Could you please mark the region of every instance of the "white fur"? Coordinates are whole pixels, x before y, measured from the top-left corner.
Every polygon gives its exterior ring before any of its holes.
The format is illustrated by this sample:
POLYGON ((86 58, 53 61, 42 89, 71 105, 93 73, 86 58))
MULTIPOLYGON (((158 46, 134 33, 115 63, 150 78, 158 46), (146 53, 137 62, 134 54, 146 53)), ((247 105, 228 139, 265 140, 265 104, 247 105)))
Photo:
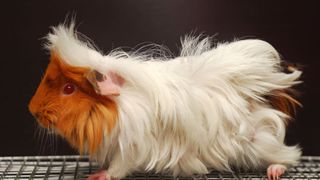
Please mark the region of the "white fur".
POLYGON ((276 50, 267 42, 259 40, 244 40, 218 44, 213 48, 208 37, 202 40, 198 37, 187 37, 182 42, 181 56, 168 60, 159 58, 154 60, 151 56, 141 56, 119 51, 114 51, 107 55, 103 55, 94 50, 88 43, 79 40, 71 25, 70 29, 59 25, 48 37, 49 41, 48 48, 57 52, 68 64, 76 66, 86 66, 104 73, 112 71, 123 77, 125 81, 119 97, 110 97, 117 103, 119 110, 119 117, 118 122, 110 137, 106 137, 96 157, 99 162, 109 164, 108 172, 111 176, 119 178, 123 177, 134 171, 141 170, 154 170, 158 172, 167 171, 176 175, 188 175, 196 173, 207 173, 209 169, 213 168, 217 170, 231 170, 230 165, 246 168, 262 168, 274 163, 288 166, 297 163, 301 153, 298 147, 291 147, 284 145, 285 127, 284 120, 289 117, 274 108, 263 98, 274 90, 288 88, 298 83, 301 71, 295 71, 290 74, 286 74, 280 71, 280 57, 276 50))

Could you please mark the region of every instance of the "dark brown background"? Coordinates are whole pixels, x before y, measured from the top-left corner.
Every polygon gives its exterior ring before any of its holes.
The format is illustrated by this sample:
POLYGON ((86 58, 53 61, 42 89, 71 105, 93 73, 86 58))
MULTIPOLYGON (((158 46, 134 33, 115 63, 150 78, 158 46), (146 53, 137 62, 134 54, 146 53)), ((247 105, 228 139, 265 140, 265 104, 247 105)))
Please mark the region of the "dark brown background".
POLYGON ((305 72, 303 76, 304 84, 298 87, 302 93, 301 100, 305 107, 299 110, 295 123, 289 126, 286 140, 288 144, 300 144, 304 151, 304 155, 320 155, 320 123, 318 106, 319 98, 319 50, 320 33, 318 25, 320 21, 319 9, 317 5, 308 1, 274 1, 266 0, 238 1, 192 0, 194 1, 172 0, 109 1, 103 0, 91 2, 75 0, 71 1, 41 1, 29 0, 2 4, 1 39, 1 88, 0 155, 26 155, 67 154, 74 153, 63 140, 56 138, 57 143, 53 143, 51 138, 45 138, 40 149, 41 139, 38 134, 35 121, 28 112, 27 105, 39 82, 48 62, 48 55, 41 47, 41 38, 47 34, 50 26, 63 22, 67 14, 76 14, 78 30, 94 40, 97 45, 106 52, 116 47, 123 46, 133 47, 143 42, 152 42, 166 45, 176 54, 178 53, 180 36, 195 31, 199 33, 203 32, 209 35, 216 35, 216 41, 227 41, 236 38, 259 38, 269 42, 289 61, 301 64, 305 72))

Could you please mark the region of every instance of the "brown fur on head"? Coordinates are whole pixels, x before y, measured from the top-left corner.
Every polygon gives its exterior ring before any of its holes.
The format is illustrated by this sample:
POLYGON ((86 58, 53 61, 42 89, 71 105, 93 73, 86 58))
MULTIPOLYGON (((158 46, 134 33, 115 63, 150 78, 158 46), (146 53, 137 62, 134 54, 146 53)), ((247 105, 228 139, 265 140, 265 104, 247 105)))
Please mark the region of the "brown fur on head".
POLYGON ((92 154, 96 152, 103 139, 105 134, 109 134, 115 125, 117 117, 117 108, 115 102, 104 96, 97 94, 90 82, 86 79, 87 73, 91 70, 81 67, 74 67, 65 63, 56 53, 52 52, 51 55, 51 60, 47 68, 45 75, 40 84, 35 94, 31 100, 29 106, 30 111, 37 119, 40 125, 46 128, 53 128, 70 142, 72 146, 76 147, 81 154, 85 150, 92 154), (66 84, 70 84, 75 88, 73 92, 67 95, 63 92, 66 84))

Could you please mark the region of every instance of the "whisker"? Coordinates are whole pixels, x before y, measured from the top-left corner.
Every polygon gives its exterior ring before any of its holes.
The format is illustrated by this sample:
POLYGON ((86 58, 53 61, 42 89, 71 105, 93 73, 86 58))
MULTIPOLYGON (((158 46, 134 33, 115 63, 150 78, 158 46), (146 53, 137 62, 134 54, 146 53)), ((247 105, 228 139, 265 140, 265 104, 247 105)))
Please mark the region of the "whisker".
POLYGON ((55 136, 53 127, 50 127, 50 133, 52 146, 51 151, 52 154, 55 155, 55 151, 54 153, 55 149, 55 136))
POLYGON ((48 131, 45 131, 46 136, 44 144, 45 144, 44 148, 43 149, 43 153, 45 154, 49 153, 45 151, 48 149, 45 147, 48 147, 49 143, 48 139, 49 141, 49 138, 50 134, 49 136, 48 131))
POLYGON ((34 122, 34 138, 38 138, 39 133, 38 135, 39 131, 39 127, 37 126, 39 126, 37 122, 35 120, 34 122))
POLYGON ((48 128, 49 142, 50 152, 52 155, 54 146, 53 135, 53 129, 51 124, 48 128))
POLYGON ((55 155, 55 136, 53 130, 52 131, 52 135, 51 133, 53 146, 52 151, 53 155, 55 155))
POLYGON ((52 141, 51 137, 52 138, 51 134, 51 130, 50 127, 48 127, 47 134, 48 135, 47 140, 48 146, 47 147, 49 148, 48 153, 50 153, 51 156, 52 154, 52 143, 51 139, 52 141))
POLYGON ((45 143, 46 133, 44 129, 42 129, 41 132, 42 134, 41 141, 40 154, 43 155, 45 143))
POLYGON ((42 146, 44 137, 43 129, 41 127, 39 130, 39 134, 40 146, 38 154, 41 155, 42 146))
POLYGON ((57 154, 58 146, 58 140, 59 140, 57 135, 56 134, 54 135, 55 139, 55 144, 56 142, 55 147, 55 154, 57 154))

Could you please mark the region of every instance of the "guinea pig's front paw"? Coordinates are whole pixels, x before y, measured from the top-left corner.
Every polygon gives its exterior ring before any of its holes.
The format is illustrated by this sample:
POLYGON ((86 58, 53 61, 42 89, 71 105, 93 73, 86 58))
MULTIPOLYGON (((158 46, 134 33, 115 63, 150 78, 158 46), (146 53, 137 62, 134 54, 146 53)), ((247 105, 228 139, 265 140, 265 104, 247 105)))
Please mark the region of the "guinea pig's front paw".
POLYGON ((111 180, 110 174, 109 176, 106 170, 102 170, 100 171, 99 171, 89 176, 87 180, 111 180))

